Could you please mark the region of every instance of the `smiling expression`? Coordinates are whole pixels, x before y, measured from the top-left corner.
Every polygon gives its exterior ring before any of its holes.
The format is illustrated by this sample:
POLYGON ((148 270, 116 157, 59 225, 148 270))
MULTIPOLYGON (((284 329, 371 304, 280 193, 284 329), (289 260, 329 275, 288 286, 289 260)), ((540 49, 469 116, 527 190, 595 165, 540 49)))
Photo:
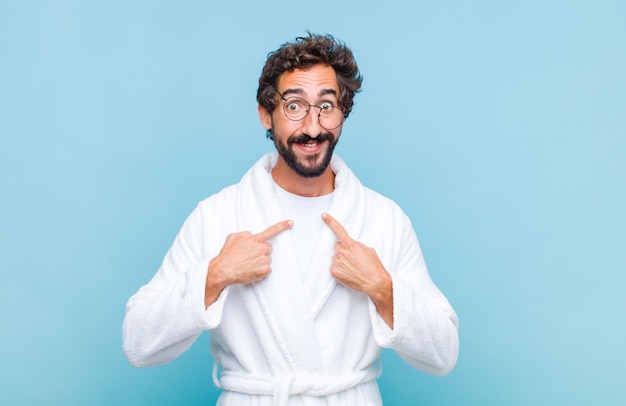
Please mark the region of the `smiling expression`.
MULTIPOLYGON (((260 107, 259 113, 262 124, 267 128, 271 127, 275 145, 279 153, 279 160, 277 167, 285 166, 300 177, 309 178, 319 177, 329 171, 329 165, 332 154, 341 132, 341 126, 333 130, 326 130, 319 124, 317 108, 311 107, 309 112, 305 118, 299 121, 289 120, 285 115, 283 109, 284 100, 280 99, 278 104, 272 113, 260 107)), ((302 98, 312 105, 320 105, 327 101, 336 106, 339 92, 335 71, 332 67, 321 65, 315 65, 306 69, 296 69, 281 75, 276 86, 277 90, 286 98, 297 96, 302 98)))

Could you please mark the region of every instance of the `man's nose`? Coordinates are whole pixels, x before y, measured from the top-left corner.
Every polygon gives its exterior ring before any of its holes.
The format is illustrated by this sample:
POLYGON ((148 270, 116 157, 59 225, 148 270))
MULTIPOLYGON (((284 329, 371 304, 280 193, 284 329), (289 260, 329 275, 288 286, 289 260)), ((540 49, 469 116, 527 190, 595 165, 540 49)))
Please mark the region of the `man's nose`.
POLYGON ((302 132, 308 135, 312 138, 316 138, 323 130, 319 122, 319 109, 311 105, 309 112, 302 121, 302 132))

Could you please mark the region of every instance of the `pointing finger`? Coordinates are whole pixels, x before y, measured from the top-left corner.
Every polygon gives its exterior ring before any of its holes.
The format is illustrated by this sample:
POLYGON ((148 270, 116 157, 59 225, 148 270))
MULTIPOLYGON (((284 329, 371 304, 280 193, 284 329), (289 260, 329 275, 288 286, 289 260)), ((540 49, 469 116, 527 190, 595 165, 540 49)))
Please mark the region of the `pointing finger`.
POLYGON ((290 228, 293 224, 293 220, 284 220, 273 225, 269 227, 265 230, 258 234, 257 234, 260 239, 264 241, 267 241, 286 230, 290 228))
POLYGON ((322 219, 330 228, 338 238, 340 241, 344 241, 350 239, 349 235, 343 226, 335 219, 330 215, 326 213, 322 213, 322 219))

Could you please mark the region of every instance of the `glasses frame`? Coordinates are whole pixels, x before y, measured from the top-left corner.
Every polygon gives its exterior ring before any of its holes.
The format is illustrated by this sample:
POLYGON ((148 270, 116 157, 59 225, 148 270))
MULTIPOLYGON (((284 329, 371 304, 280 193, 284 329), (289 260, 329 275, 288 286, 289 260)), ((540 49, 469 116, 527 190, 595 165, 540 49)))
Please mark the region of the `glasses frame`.
POLYGON ((274 89, 284 102, 282 109, 285 116, 291 121, 301 121, 305 119, 308 115, 312 107, 318 108, 318 122, 320 126, 328 131, 334 130, 340 127, 344 122, 347 117, 347 115, 343 109, 337 106, 331 106, 342 112, 342 118, 338 125, 332 128, 328 128, 321 123, 321 118, 322 106, 315 105, 310 103, 305 99, 299 96, 291 96, 286 98, 274 85, 273 87, 274 89), (302 118, 296 119, 289 116, 286 111, 286 102, 291 98, 296 98, 304 101, 309 107, 306 111, 302 118))

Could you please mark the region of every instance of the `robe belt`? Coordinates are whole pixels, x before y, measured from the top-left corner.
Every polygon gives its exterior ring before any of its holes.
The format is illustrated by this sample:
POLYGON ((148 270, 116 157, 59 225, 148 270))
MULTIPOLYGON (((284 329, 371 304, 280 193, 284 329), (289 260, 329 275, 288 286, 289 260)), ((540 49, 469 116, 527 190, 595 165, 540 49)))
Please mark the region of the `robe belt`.
POLYGON ((348 374, 337 375, 318 373, 317 374, 300 372, 280 375, 275 377, 257 375, 231 371, 222 371, 220 379, 217 375, 217 365, 214 366, 213 378, 216 386, 225 390, 252 395, 260 395, 273 396, 275 406, 285 406, 290 396, 299 395, 305 395, 321 397, 332 395, 352 388, 358 385, 372 381, 378 378, 382 372, 379 365, 374 364, 365 369, 348 374))

